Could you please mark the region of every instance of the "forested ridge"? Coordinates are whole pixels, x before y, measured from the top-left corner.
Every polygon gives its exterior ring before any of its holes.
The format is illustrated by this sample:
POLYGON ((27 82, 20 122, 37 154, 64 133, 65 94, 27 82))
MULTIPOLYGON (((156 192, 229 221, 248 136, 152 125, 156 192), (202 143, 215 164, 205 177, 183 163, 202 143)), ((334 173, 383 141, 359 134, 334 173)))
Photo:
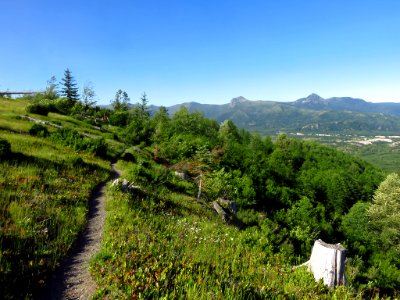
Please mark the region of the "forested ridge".
MULTIPOLYGON (((183 106, 171 116, 163 106, 152 116, 149 112, 147 95, 143 95, 131 109, 126 105, 130 100, 126 93, 118 91, 111 110, 103 109, 76 99, 61 98, 49 99, 40 95, 17 100, 1 100, 10 110, 3 110, 3 120, 0 125, 0 149, 3 178, 13 179, 8 170, 15 172, 28 161, 15 153, 24 151, 18 136, 27 135, 37 149, 33 156, 40 156, 41 147, 65 149, 65 158, 57 159, 53 176, 64 172, 71 182, 75 182, 74 172, 95 173, 103 179, 109 170, 103 165, 117 156, 123 175, 135 188, 133 193, 119 186, 109 187, 108 217, 102 249, 92 262, 91 270, 99 285, 96 297, 127 298, 142 297, 233 298, 321 298, 340 297, 363 298, 398 295, 400 286, 399 213, 400 180, 396 174, 387 175, 384 171, 362 160, 321 144, 293 139, 281 134, 275 139, 240 129, 230 120, 219 123, 183 106), (341 243, 349 251, 346 272, 350 286, 333 290, 326 289, 301 268, 293 271, 291 267, 307 260, 316 238, 331 243, 341 243), (220 198, 236 202, 237 211, 224 222, 212 211, 212 202, 220 198), (30 115, 63 125, 61 129, 30 123, 15 112, 13 101, 25 107, 30 115), (75 156, 72 160, 66 158, 71 149, 75 156), (88 136, 81 135, 84 127, 88 136)), ((55 242, 66 232, 58 228, 67 221, 52 221, 64 207, 83 214, 85 196, 78 194, 72 204, 68 195, 48 207, 45 201, 53 201, 50 192, 63 186, 61 182, 53 182, 42 166, 33 185, 27 178, 26 197, 15 196, 4 180, 0 185, 2 206, 1 241, 1 284, 8 296, 13 294, 2 283, 11 283, 10 271, 23 272, 22 280, 28 280, 34 288, 43 278, 41 274, 54 270, 57 261, 74 244, 70 240, 83 228, 81 223, 70 235, 67 242, 55 242), (33 282, 24 269, 15 269, 17 260, 31 267, 37 263, 33 282), (41 190, 49 194, 30 203, 29 194, 41 190), (39 202, 42 208, 29 223, 25 218, 39 202), (52 243, 60 244, 61 254, 49 254, 48 246, 52 243), (12 255, 18 244, 32 247, 12 255), (48 230, 37 242, 34 237, 41 230, 48 230), (48 256, 55 258, 47 265, 48 256), (19 243, 12 241, 19 234, 19 243), (49 181, 44 188, 41 180, 49 181)), ((95 178, 81 178, 88 189, 93 186, 95 178)), ((37 165, 45 164, 36 158, 37 165)))

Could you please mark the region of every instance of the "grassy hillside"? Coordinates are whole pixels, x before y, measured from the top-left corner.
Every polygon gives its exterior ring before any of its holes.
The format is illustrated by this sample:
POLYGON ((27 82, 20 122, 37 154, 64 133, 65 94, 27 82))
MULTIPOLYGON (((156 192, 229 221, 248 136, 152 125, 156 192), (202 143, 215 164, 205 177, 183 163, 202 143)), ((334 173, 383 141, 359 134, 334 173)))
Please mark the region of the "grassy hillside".
POLYGON ((351 297, 351 291, 341 288, 335 291, 330 291, 321 284, 315 283, 313 277, 303 267, 292 271, 292 264, 300 264, 300 260, 290 262, 284 254, 274 252, 275 245, 271 224, 263 220, 263 229, 251 226, 245 229, 229 226, 218 217, 208 205, 196 201, 196 187, 194 183, 181 180, 167 169, 156 164, 139 155, 135 157, 138 163, 145 163, 147 168, 138 173, 132 171, 137 168, 137 163, 121 162, 117 166, 124 171, 123 177, 141 186, 141 190, 131 193, 123 192, 119 187, 110 187, 107 210, 109 215, 102 249, 93 261, 92 270, 100 286, 96 297, 118 299, 144 298, 155 299, 164 297, 170 299, 182 298, 195 299, 233 299, 308 298, 322 298, 329 299, 334 296, 340 298, 351 297))
MULTIPOLYGON (((23 118, 28 100, 18 100, 0 99, 0 139, 7 141, 11 146, 11 152, 0 159, 0 294, 5 298, 13 297, 17 298, 28 297, 36 290, 46 284, 49 273, 55 269, 59 261, 73 245, 78 234, 85 226, 88 199, 94 186, 108 177, 110 169, 109 162, 87 151, 75 151, 73 145, 68 146, 51 136, 58 130, 50 126, 43 126, 51 133, 47 138, 28 134, 34 123, 23 118)), ((91 129, 88 125, 66 116, 51 113, 47 117, 31 114, 35 118, 53 122, 81 132, 89 133, 100 139, 101 134, 91 129)))
MULTIPOLYGON (((0 99, 0 147, 1 176, 0 181, 1 222, 0 227, 0 293, 7 298, 28 298, 47 283, 47 278, 70 248, 85 225, 88 199, 94 186, 109 176, 111 160, 123 152, 117 165, 132 187, 117 185, 108 187, 106 228, 101 250, 92 261, 91 270, 99 286, 94 298, 123 299, 141 298, 238 299, 302 298, 314 299, 357 299, 397 295, 400 275, 398 250, 377 230, 380 219, 368 211, 378 211, 372 197, 387 173, 362 160, 319 144, 291 139, 282 134, 275 141, 238 129, 232 121, 220 123, 183 108, 170 117, 163 108, 150 118, 145 107, 136 107, 129 111, 101 112, 108 115, 113 127, 105 121, 95 126, 87 115, 78 114, 74 117, 52 112, 45 115, 27 115, 48 122, 40 125, 26 119, 26 106, 32 101, 0 99), (320 283, 315 283, 312 276, 303 268, 291 269, 309 258, 313 243, 318 237, 329 243, 342 243, 348 251, 347 274, 350 286, 329 290, 320 283), (214 210, 212 202, 220 198, 236 202, 237 214, 228 212, 224 222, 214 210), (9 143, 12 152, 6 150, 9 143)), ((396 228, 388 221, 383 229, 397 237, 396 228)))
MULTIPOLYGON (((239 214, 239 223, 228 225, 211 209, 210 203, 196 201, 197 186, 194 182, 180 179, 166 167, 157 164, 150 160, 151 154, 145 152, 135 153, 131 158, 133 162, 119 162, 117 167, 124 171, 123 176, 140 188, 128 193, 117 186, 109 188, 107 209, 109 217, 107 223, 102 249, 92 262, 92 271, 100 286, 95 298, 132 299, 141 298, 152 299, 156 298, 221 299, 361 299, 377 295, 377 291, 340 287, 334 290, 327 289, 323 284, 315 282, 312 275, 306 271, 306 267, 293 269, 293 265, 298 265, 306 260, 307 253, 294 257, 289 241, 282 241, 282 233, 278 224, 267 218, 260 212, 242 210, 239 214)), ((347 269, 348 279, 353 283, 359 268, 353 263, 349 263, 347 269)))

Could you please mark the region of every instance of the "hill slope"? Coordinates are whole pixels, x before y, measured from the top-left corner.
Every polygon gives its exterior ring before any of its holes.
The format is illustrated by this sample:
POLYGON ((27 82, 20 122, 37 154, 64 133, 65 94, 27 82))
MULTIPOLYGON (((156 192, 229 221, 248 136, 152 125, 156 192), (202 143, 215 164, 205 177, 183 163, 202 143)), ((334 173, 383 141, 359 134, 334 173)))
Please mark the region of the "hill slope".
MULTIPOLYGON (((69 116, 51 113, 47 116, 29 115, 64 128, 33 124, 24 116, 26 101, 0 100, 0 146, 1 179, 0 184, 1 215, 0 232, 0 293, 9 298, 29 298, 36 289, 47 283, 47 277, 74 243, 86 220, 87 200, 94 185, 109 174, 110 149, 119 139, 126 142, 121 147, 127 148, 118 163, 125 181, 108 188, 106 225, 101 250, 91 264, 91 271, 99 286, 95 297, 119 299, 146 298, 238 299, 249 298, 366 298, 398 294, 399 277, 399 251, 379 231, 392 229, 389 224, 381 225, 382 218, 377 214, 373 219, 368 212, 376 189, 385 176, 384 172, 359 159, 319 144, 292 139, 282 134, 275 142, 240 129, 231 121, 218 122, 183 108, 170 117, 162 110, 152 117, 126 112, 129 123, 119 128, 103 123, 106 132, 69 116), (309 258, 312 244, 317 237, 331 243, 345 242, 348 252, 347 273, 351 286, 329 291, 315 281, 303 267, 292 271, 292 267, 309 258), (226 214, 223 219, 214 212, 215 200, 222 204, 226 214)), ((231 102, 233 108, 247 104, 244 98, 231 102)))
MULTIPOLYGON (((382 104, 368 103, 361 99, 345 98, 336 98, 324 99, 314 94, 306 98, 300 99, 294 102, 287 103, 270 101, 250 101, 243 97, 233 98, 230 103, 221 105, 202 104, 194 102, 185 103, 168 107, 169 113, 174 114, 180 107, 185 106, 191 111, 200 111, 207 117, 215 119, 220 122, 230 118, 238 127, 266 134, 275 134, 279 132, 337 133, 365 133, 390 134, 400 131, 400 119, 396 116, 400 115, 400 105, 394 103, 382 104)), ((157 106, 152 108, 153 113, 157 110, 157 106)))
MULTIPOLYGON (((105 145, 101 143, 103 139, 107 140, 109 133, 102 132, 88 124, 68 116, 52 113, 47 116, 29 114, 31 120, 26 118, 26 106, 32 102, 25 100, 13 100, 0 98, 0 296, 6 299, 29 299, 48 283, 48 278, 75 243, 78 235, 85 227, 90 195, 95 186, 109 176, 110 166, 106 159, 95 154, 105 145), (40 124, 30 121, 34 119, 64 128, 60 129, 53 126, 40 124), (11 145, 9 152, 3 152, 5 144, 11 145)), ((109 146, 116 146, 115 140, 109 146)))

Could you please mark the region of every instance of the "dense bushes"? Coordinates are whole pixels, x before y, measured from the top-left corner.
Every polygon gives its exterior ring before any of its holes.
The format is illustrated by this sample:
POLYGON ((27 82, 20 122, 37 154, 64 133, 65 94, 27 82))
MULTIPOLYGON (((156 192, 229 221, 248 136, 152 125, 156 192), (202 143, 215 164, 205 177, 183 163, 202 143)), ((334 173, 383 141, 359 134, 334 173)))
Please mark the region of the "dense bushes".
POLYGON ((29 130, 29 134, 31 135, 43 137, 47 137, 49 134, 47 127, 40 124, 33 124, 31 128, 29 130))
POLYGON ((72 108, 68 102, 68 100, 64 98, 53 99, 49 99, 43 98, 43 95, 39 94, 34 96, 34 97, 30 100, 34 102, 30 104, 25 108, 28 113, 32 113, 47 116, 49 112, 59 113, 64 115, 69 113, 70 112, 72 108))
POLYGON ((107 157, 107 151, 108 147, 106 142, 105 142, 104 138, 92 138, 86 137, 76 131, 71 129, 65 128, 60 129, 50 134, 46 126, 39 124, 33 124, 29 130, 29 134, 32 135, 42 137, 49 137, 53 141, 66 146, 71 147, 75 150, 89 152, 94 154, 100 157, 107 157))
POLYGON ((70 129, 63 128, 51 134, 50 138, 54 141, 66 146, 72 147, 74 150, 85 151, 89 152, 94 153, 98 156, 102 157, 106 157, 107 153, 107 145, 104 139, 102 138, 93 139, 81 136, 77 131, 70 129))
POLYGON ((358 281, 365 283, 374 284, 380 288, 385 292, 389 293, 400 286, 400 277, 399 240, 400 234, 399 217, 399 187, 400 181, 396 174, 392 174, 383 182, 375 193, 373 203, 357 202, 343 218, 342 226, 349 254, 354 257, 362 259, 362 263, 352 265, 352 272, 358 275, 358 281))
POLYGON ((219 197, 236 200, 239 208, 238 216, 244 226, 258 226, 267 235, 273 229, 271 240, 274 250, 283 254, 287 259, 295 261, 295 257, 308 258, 314 240, 320 238, 330 243, 344 243, 356 263, 358 256, 365 264, 354 264, 351 268, 357 275, 352 283, 357 286, 369 285, 385 289, 383 293, 391 293, 398 282, 399 262, 393 247, 386 240, 370 237, 373 233, 370 220, 366 216, 366 211, 380 182, 384 179, 384 172, 361 160, 326 146, 315 143, 291 139, 284 135, 278 136, 273 144, 270 138, 264 138, 237 128, 234 123, 227 121, 219 125, 197 113, 189 113, 185 107, 170 118, 162 109, 150 120, 151 128, 150 145, 156 161, 173 164, 177 168, 188 173, 197 185, 202 177, 202 200, 212 201, 219 197), (387 252, 382 252, 377 245, 378 241, 386 246, 387 252), (266 219, 269 225, 265 226, 266 219))
POLYGON ((11 146, 9 142, 7 140, 0 138, 0 160, 3 159, 7 158, 11 153, 11 146))
POLYGON ((47 116, 50 110, 49 109, 48 105, 47 105, 40 103, 35 103, 27 106, 26 110, 28 113, 32 113, 42 115, 47 116))

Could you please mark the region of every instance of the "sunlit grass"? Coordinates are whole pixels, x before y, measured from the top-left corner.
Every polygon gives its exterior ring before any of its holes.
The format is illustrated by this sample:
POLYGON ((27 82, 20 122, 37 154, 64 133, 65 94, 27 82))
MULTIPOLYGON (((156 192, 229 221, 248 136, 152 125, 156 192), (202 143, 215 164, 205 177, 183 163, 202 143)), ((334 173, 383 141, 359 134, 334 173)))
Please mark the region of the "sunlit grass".
POLYGON ((0 110, 0 138, 7 140, 11 145, 12 154, 0 161, 0 294, 2 298, 30 298, 37 289, 46 284, 48 277, 75 242, 77 235, 85 228, 88 203, 89 197, 95 185, 109 177, 110 166, 108 162, 97 157, 90 153, 74 151, 72 148, 63 146, 48 139, 30 136, 27 132, 33 123, 15 117, 23 112, 26 101, 10 100, 1 100, 0 110), (1 124, 7 124, 10 128, 1 127, 1 124))
MULTIPOLYGON (((101 251, 92 262, 92 271, 100 287, 94 298, 129 299, 143 298, 174 299, 329 299, 333 297, 340 299, 358 298, 348 289, 330 291, 321 284, 315 282, 312 275, 303 268, 293 270, 288 258, 273 251, 272 234, 267 222, 263 228, 252 227, 240 230, 233 226, 226 225, 209 206, 200 203, 190 194, 175 192, 162 186, 157 186, 156 181, 149 180, 147 185, 141 184, 145 175, 137 164, 119 161, 117 166, 123 170, 123 176, 131 182, 142 186, 142 192, 138 191, 129 194, 115 187, 109 187, 107 198, 107 216, 105 232, 101 251)), ((161 173, 150 161, 146 165, 144 157, 137 157, 138 164, 146 166, 148 173, 161 173)))

